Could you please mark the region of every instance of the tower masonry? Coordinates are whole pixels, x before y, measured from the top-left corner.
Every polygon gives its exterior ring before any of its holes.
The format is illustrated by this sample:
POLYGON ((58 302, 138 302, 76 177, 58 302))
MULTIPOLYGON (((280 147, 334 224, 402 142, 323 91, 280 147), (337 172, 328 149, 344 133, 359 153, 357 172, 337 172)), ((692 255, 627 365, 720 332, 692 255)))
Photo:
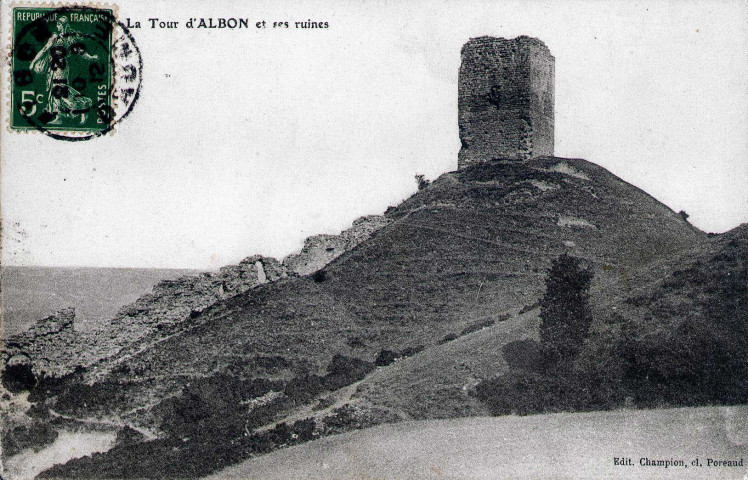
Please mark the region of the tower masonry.
POLYGON ((535 38, 521 36, 514 39, 487 37, 473 38, 463 46, 458 89, 458 117, 460 138, 462 145, 458 160, 459 168, 497 158, 524 160, 539 156, 554 155, 554 58, 543 42, 535 38))

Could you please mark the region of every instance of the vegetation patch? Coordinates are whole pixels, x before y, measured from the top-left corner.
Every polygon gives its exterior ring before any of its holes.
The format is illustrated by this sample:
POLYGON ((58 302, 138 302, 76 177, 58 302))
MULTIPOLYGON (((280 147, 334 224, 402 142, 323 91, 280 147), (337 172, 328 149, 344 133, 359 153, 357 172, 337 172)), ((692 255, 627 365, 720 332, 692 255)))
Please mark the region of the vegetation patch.
POLYGON ((510 369, 509 374, 484 381, 475 388, 475 395, 486 403, 494 414, 610 409, 622 406, 629 400, 643 408, 743 403, 748 396, 748 324, 743 317, 748 308, 748 240, 744 237, 726 242, 717 255, 695 261, 691 267, 674 273, 651 293, 637 296, 627 300, 630 310, 611 312, 594 322, 590 312, 587 293, 592 274, 582 268, 578 260, 563 255, 554 261, 546 282, 546 293, 541 302, 541 319, 540 344, 529 340, 507 344, 502 351, 510 369))
POLYGON ((33 372, 32 366, 27 357, 21 355, 10 358, 2 373, 2 385, 9 391, 15 393, 32 390, 36 386, 37 382, 36 376, 33 372), (23 360, 13 361, 17 358, 23 358, 23 360))
POLYGON ((458 338, 458 335, 454 334, 455 333, 450 333, 443 337, 437 344, 441 345, 454 340, 458 338))
POLYGON ((2 446, 3 456, 7 458, 17 454, 26 449, 30 448, 38 450, 47 445, 52 443, 57 437, 58 433, 48 422, 40 421, 35 421, 30 425, 18 426, 2 433, 2 446))
POLYGON ((496 323, 496 319, 489 319, 481 321, 469 325, 462 330, 460 334, 461 336, 478 331, 482 330, 484 328, 490 327, 496 323))

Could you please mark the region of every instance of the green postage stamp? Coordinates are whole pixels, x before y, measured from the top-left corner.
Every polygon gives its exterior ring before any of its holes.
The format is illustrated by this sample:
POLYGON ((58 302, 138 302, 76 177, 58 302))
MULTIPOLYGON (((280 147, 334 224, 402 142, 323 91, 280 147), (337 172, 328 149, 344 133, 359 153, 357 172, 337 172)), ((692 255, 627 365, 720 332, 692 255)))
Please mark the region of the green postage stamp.
POLYGON ((43 6, 14 6, 12 10, 12 44, 9 128, 15 131, 40 131, 56 139, 71 140, 84 140, 97 137, 110 132, 118 122, 128 114, 139 95, 142 63, 138 49, 128 30, 116 20, 114 9, 74 5, 55 8, 43 6))

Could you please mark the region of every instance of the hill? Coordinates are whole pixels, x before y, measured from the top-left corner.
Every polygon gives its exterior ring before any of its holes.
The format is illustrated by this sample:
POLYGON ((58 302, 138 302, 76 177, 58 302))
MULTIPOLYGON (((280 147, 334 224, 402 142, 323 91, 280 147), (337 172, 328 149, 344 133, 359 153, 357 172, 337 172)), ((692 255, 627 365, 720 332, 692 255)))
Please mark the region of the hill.
MULTIPOLYGON (((591 297, 594 314, 593 330, 579 361, 581 370, 603 370, 608 382, 599 379, 595 389, 602 390, 605 385, 643 407, 724 403, 743 403, 746 394, 743 380, 748 377, 747 365, 748 351, 743 341, 748 327, 744 314, 748 308, 748 225, 743 225, 700 246, 684 258, 675 255, 669 262, 658 262, 638 273, 637 278, 655 280, 641 281, 620 300, 620 289, 600 289, 591 297)), ((491 410, 475 398, 475 387, 483 380, 508 374, 518 362, 507 349, 509 344, 538 339, 539 307, 493 326, 485 328, 397 363, 393 368, 373 374, 361 382, 351 400, 351 404, 387 406, 406 419, 451 418, 456 416, 485 414, 491 410)), ((515 405, 513 410, 528 413, 521 405, 515 405)), ((546 403, 543 410, 554 410, 553 405, 546 403)))
POLYGON ((287 276, 220 301, 192 315, 182 328, 153 342, 135 344, 116 355, 64 379, 43 381, 29 398, 73 419, 116 418, 119 423, 154 430, 157 440, 115 447, 108 453, 74 461, 48 474, 103 476, 196 476, 253 455, 309 438, 385 422, 414 418, 442 418, 486 414, 491 408, 471 395, 475 385, 509 369, 501 346, 537 336, 538 303, 551 260, 564 253, 580 258, 595 273, 591 292, 595 317, 606 327, 611 309, 624 313, 637 307, 629 300, 659 289, 669 275, 688 268, 724 244, 723 236, 709 237, 642 191, 585 160, 544 157, 525 162, 495 161, 448 173, 386 213, 387 221, 358 244, 310 276, 287 276))

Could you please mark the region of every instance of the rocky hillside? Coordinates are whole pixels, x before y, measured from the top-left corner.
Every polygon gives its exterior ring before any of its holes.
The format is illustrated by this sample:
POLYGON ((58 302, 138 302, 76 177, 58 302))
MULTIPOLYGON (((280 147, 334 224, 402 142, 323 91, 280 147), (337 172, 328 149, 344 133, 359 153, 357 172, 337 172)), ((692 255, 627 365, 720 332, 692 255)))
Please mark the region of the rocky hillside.
POLYGON ((53 315, 39 320, 26 331, 3 338, 3 348, 0 352, 0 364, 24 362, 30 364, 37 374, 58 377, 73 372, 76 368, 96 366, 97 375, 102 376, 108 372, 107 367, 137 351, 143 350, 191 325, 191 320, 209 307, 261 285, 291 276, 305 275, 318 269, 365 240, 375 231, 389 222, 384 216, 366 216, 355 220, 350 228, 337 235, 320 235, 308 238, 300 252, 288 256, 281 262, 273 258, 256 255, 244 259, 239 264, 222 267, 218 272, 207 272, 194 275, 184 275, 172 280, 163 280, 154 286, 151 293, 143 295, 134 302, 125 306, 103 327, 81 330, 75 327, 75 310, 72 306, 65 308, 53 315))
POLYGON ((206 375, 230 368, 237 375, 255 375, 254 371, 235 365, 252 365, 251 357, 281 355, 288 361, 285 374, 292 375, 302 371, 321 373, 335 353, 370 360, 383 348, 395 350, 436 344, 445 337, 486 319, 500 320, 502 316, 536 302, 543 288, 543 279, 552 258, 566 252, 588 260, 598 270, 596 291, 619 285, 625 293, 636 288, 631 282, 645 266, 686 250, 691 251, 708 238, 666 207, 597 166, 584 161, 547 158, 524 163, 495 162, 444 175, 389 213, 392 223, 375 232, 371 238, 329 264, 323 271, 308 277, 282 279, 226 301, 193 316, 189 329, 124 361, 134 374, 115 376, 116 380, 144 384, 179 375, 206 375))
POLYGON ((136 427, 153 429, 160 438, 145 443, 118 447, 106 454, 73 462, 49 475, 138 476, 197 475, 290 442, 382 422, 411 418, 450 417, 486 413, 486 408, 469 395, 472 386, 507 369, 500 347, 510 341, 537 336, 537 304, 551 260, 565 252, 585 261, 595 273, 592 288, 595 314, 631 308, 629 300, 659 287, 668 275, 691 266, 701 256, 710 252, 721 237, 710 238, 653 198, 598 166, 582 160, 545 157, 526 162, 494 161, 446 174, 386 214, 386 221, 367 232, 361 242, 309 276, 287 276, 255 287, 190 314, 181 328, 146 344, 139 344, 61 381, 42 382, 31 398, 40 405, 54 406, 55 413, 81 419, 105 415, 136 427))

